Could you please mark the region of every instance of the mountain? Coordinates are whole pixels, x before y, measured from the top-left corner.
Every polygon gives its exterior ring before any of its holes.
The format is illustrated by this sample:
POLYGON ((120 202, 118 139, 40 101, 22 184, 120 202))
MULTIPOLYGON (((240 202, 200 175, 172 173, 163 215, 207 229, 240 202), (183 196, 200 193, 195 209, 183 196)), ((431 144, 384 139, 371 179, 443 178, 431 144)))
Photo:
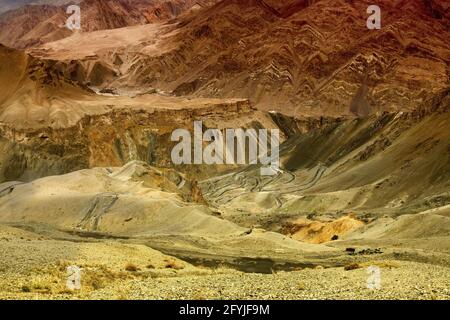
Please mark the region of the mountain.
POLYGON ((49 5, 58 6, 70 4, 76 4, 82 1, 83 0, 0 0, 0 14, 5 13, 3 12, 14 10, 26 5, 49 5))
POLYGON ((109 32, 84 33, 31 49, 32 54, 43 58, 67 59, 72 55, 82 62, 96 60, 107 64, 119 77, 100 81, 104 87, 135 87, 150 86, 179 96, 245 98, 264 110, 275 110, 298 115, 352 115, 363 116, 384 111, 412 110, 435 94, 449 85, 449 69, 450 49, 447 40, 450 36, 448 6, 442 1, 409 0, 380 2, 383 14, 382 30, 368 30, 366 26, 368 1, 234 1, 226 0, 197 12, 189 13, 163 25, 156 25, 150 29, 145 26, 109 32))
POLYGON ((1 0, 0 3, 0 14, 4 12, 16 9, 22 6, 30 3, 34 1, 32 0, 1 0))
POLYGON ((27 5, 16 10, 7 12, 0 16, 0 43, 12 47, 24 47, 41 43, 47 38, 50 41, 60 39, 71 34, 69 30, 64 30, 60 28, 65 22, 63 9, 47 5, 43 6, 35 6, 27 5))
POLYGON ((177 0, 170 1, 160 0, 85 0, 83 1, 59 2, 45 1, 24 6, 0 15, 0 43, 15 48, 25 48, 65 38, 73 33, 65 27, 66 21, 69 16, 66 12, 68 3, 76 3, 80 6, 81 14, 81 32, 88 32, 100 30, 119 28, 168 20, 177 16, 188 10, 194 10, 212 4, 213 0, 191 0, 187 1, 177 0))
POLYGON ((0 298, 99 299, 175 299, 298 299, 448 299, 450 256, 450 84, 449 4, 442 0, 378 0, 382 15, 381 30, 370 30, 366 27, 368 0, 225 0, 219 1, 83 0, 81 30, 72 32, 64 28, 65 7, 41 1, 5 12, 0 17, 0 39, 9 46, 0 45, 0 293, 0 298), (249 164, 252 151, 263 153, 265 130, 275 130, 269 145, 274 152, 275 136, 279 136, 279 151, 270 155, 277 165, 249 164), (241 145, 247 164, 220 164, 220 147, 241 145), (216 164, 177 164, 174 156, 183 142, 183 156, 196 158, 200 149, 219 160, 216 164), (67 290, 67 268, 82 267, 82 290, 67 290), (375 291, 368 282, 368 270, 382 272, 382 286, 375 291), (243 144, 223 133, 228 129, 247 130, 243 144))
POLYGON ((389 1, 380 2, 383 12, 383 26, 381 30, 368 30, 365 25, 367 17, 366 10, 371 1, 324 1, 223 1, 198 15, 183 19, 174 36, 167 39, 161 46, 173 46, 172 50, 151 56, 132 65, 132 81, 153 79, 150 84, 179 95, 245 97, 266 110, 277 110, 301 114, 343 114, 352 112, 360 115, 387 110, 410 110, 432 95, 448 85, 449 77, 449 15, 444 11, 432 11, 427 4, 435 2, 416 0, 395 2, 389 1))

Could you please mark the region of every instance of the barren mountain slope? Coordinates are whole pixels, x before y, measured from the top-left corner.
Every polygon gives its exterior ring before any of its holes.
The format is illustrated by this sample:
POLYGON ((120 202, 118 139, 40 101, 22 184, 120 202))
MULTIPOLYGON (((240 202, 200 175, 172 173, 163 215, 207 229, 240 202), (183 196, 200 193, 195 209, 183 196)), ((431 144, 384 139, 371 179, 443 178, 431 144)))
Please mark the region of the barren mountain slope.
MULTIPOLYGON (((158 0, 78 0, 81 12, 81 32, 86 32, 146 24, 171 19, 189 10, 195 10, 212 4, 215 0, 174 0, 170 1, 158 0)), ((41 4, 27 5, 0 15, 0 43, 15 48, 25 48, 65 38, 74 33, 65 27, 69 14, 65 13, 68 5, 49 2, 41 4)))
POLYGON ((341 120, 322 129, 315 129, 306 134, 294 135, 281 146, 282 169, 276 177, 258 177, 256 168, 248 168, 229 175, 208 179, 201 183, 205 199, 228 219, 245 226, 261 226, 268 229, 288 234, 297 239, 315 242, 327 242, 345 237, 348 233, 361 228, 364 224, 373 222, 376 228, 368 227, 370 232, 360 231, 356 238, 362 243, 378 237, 385 239, 404 240, 403 245, 448 250, 449 233, 448 206, 450 202, 449 186, 450 176, 450 119, 449 96, 447 90, 425 108, 412 113, 385 114, 364 119, 341 120), (391 225, 392 219, 405 214, 411 215, 391 225), (387 218, 384 224, 378 219, 387 218))
MULTIPOLYGON (((86 71, 75 62, 65 62, 36 59, 13 49, 0 47, 0 60, 11 62, 0 67, 0 84, 4 88, 0 100, 0 148, 2 152, 0 156, 0 181, 17 180, 29 180, 52 174, 61 174, 75 170, 100 166, 119 166, 133 160, 140 160, 160 166, 171 166, 170 150, 175 144, 169 141, 173 129, 184 128, 192 132, 194 120, 202 120, 205 126, 212 128, 255 127, 275 128, 276 126, 269 115, 255 110, 246 100, 236 99, 192 99, 168 96, 149 89, 143 92, 122 92, 118 93, 96 92, 83 85, 79 85, 77 79, 83 78, 86 71)), ((201 171, 199 167, 197 172, 207 175, 210 169, 206 166, 201 171)))
POLYGON ((0 298, 122 298, 172 299, 176 298, 289 299, 346 298, 448 298, 450 255, 450 92, 449 4, 442 0, 378 0, 382 10, 382 30, 366 29, 368 0, 228 0, 216 1, 86 0, 82 2, 83 29, 72 34, 62 27, 66 16, 63 7, 29 6, 0 15, 0 38, 17 47, 27 47, 26 52, 0 45, 0 284, 0 298), (273 176, 261 176, 261 165, 175 165, 172 158, 174 129, 186 129, 193 137, 193 121, 202 121, 202 129, 280 129, 280 165, 273 176), (65 268, 71 264, 83 267, 83 290, 67 292, 65 268), (382 289, 367 289, 367 266, 379 266, 383 273, 382 289))
POLYGON ((347 1, 237 1, 225 0, 205 10, 181 17, 172 24, 158 27, 153 31, 146 29, 124 29, 116 34, 96 33, 79 35, 32 50, 31 54, 56 59, 68 59, 68 47, 76 58, 86 61, 102 61, 119 75, 116 79, 104 78, 102 85, 106 87, 135 87, 150 86, 179 95, 190 95, 208 97, 235 97, 248 98, 256 105, 266 110, 274 110, 301 115, 337 115, 348 114, 367 115, 379 111, 411 110, 448 85, 450 52, 448 41, 450 34, 448 8, 444 2, 419 0, 382 1, 382 30, 368 30, 366 26, 368 1, 351 2, 347 1), (142 34, 128 42, 127 32, 142 34))
MULTIPOLYGON (((17 50, 8 48, 0 45, 0 61, 4 62, 0 69, 0 83, 3 89, 0 98, 0 120, 7 126, 17 129, 52 127, 53 128, 67 128, 75 125, 86 115, 106 113, 114 109, 144 110, 151 111, 157 109, 198 109, 211 107, 215 105, 228 105, 232 108, 241 105, 250 110, 248 102, 242 99, 192 99, 173 97, 159 93, 151 88, 143 89, 135 92, 129 91, 117 93, 102 92, 94 91, 82 82, 86 77, 95 78, 99 72, 104 77, 108 70, 98 63, 93 63, 87 70, 76 61, 58 61, 35 58, 17 50)), ((109 73, 109 77, 114 77, 114 73, 109 73)))
POLYGON ((46 5, 40 6, 29 6, 27 5, 16 10, 10 11, 0 15, 0 43, 12 47, 24 47, 41 43, 46 39, 49 41, 60 39, 72 33, 67 29, 60 29, 64 24, 66 19, 62 18, 65 10, 55 7, 46 5), (59 28, 60 32, 56 32, 59 28))
POLYGON ((414 108, 426 98, 448 85, 450 55, 448 17, 439 19, 430 14, 422 0, 397 2, 385 1, 380 4, 383 11, 383 25, 381 30, 368 30, 365 25, 367 17, 366 10, 370 2, 316 1, 307 6, 305 1, 296 1, 294 6, 281 7, 280 13, 269 10, 271 4, 261 1, 224 1, 200 15, 186 20, 170 42, 183 44, 171 52, 146 59, 132 67, 134 79, 139 80, 139 76, 152 84, 180 95, 191 94, 206 96, 229 96, 250 98, 256 104, 270 110, 311 114, 347 114, 352 107, 354 112, 362 115, 381 110, 406 110, 414 108), (366 104, 370 105, 367 111, 361 108, 366 104))

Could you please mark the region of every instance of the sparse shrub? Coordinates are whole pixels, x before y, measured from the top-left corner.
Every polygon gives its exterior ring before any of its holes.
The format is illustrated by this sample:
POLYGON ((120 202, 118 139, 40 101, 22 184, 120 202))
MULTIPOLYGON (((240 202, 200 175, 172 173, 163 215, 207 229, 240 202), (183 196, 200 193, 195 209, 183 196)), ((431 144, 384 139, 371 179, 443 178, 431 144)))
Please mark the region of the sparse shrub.
POLYGON ((99 265, 91 267, 84 266, 84 275, 82 279, 82 283, 85 289, 90 290, 97 290, 105 287, 109 284, 119 279, 125 279, 130 277, 129 273, 124 271, 122 272, 115 272, 111 270, 106 266, 102 265, 99 265))
POLYGON ((151 264, 149 264, 145 267, 148 269, 155 269, 155 266, 154 265, 150 263, 151 264))
POLYGON ((93 279, 90 284, 91 284, 91 285, 94 290, 98 290, 104 287, 103 282, 99 279, 93 279))
POLYGON ((131 272, 137 272, 139 270, 137 266, 135 264, 129 263, 125 266, 125 270, 131 272))
POLYGON ((31 292, 31 288, 27 285, 23 285, 21 288, 21 291, 24 292, 31 292))
POLYGON ((72 290, 65 288, 66 289, 62 289, 57 292, 58 294, 62 294, 71 295, 74 293, 72 290))
POLYGON ((171 259, 166 259, 165 262, 165 267, 169 269, 179 270, 184 269, 184 265, 175 260, 171 259))
POLYGON ((344 268, 344 270, 348 271, 353 270, 359 269, 363 267, 360 264, 356 263, 352 263, 347 265, 344 268))

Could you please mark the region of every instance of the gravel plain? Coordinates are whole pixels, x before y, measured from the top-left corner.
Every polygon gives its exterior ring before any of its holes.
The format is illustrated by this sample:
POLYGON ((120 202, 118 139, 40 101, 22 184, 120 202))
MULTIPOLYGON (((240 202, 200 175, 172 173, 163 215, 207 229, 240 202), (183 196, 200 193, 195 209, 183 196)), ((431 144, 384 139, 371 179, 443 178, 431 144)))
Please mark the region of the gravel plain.
MULTIPOLYGON (((354 262, 340 267, 326 268, 319 266, 291 271, 278 271, 270 274, 246 273, 223 266, 213 268, 195 266, 145 246, 136 244, 126 244, 114 241, 83 242, 55 240, 23 230, 7 227, 0 227, 0 299, 140 299, 163 300, 191 299, 195 300, 220 299, 246 300, 251 299, 270 300, 351 299, 431 299, 450 300, 450 267, 441 260, 448 259, 447 255, 441 254, 439 259, 428 259, 429 263, 392 259, 378 259, 362 261, 355 257, 354 262), (69 291, 66 286, 67 276, 66 268, 71 265, 76 265, 82 268, 81 281, 82 285, 81 290, 69 291), (380 272, 380 289, 368 289, 369 271, 370 266, 378 267, 380 272)), ((414 255, 403 255, 412 259, 414 255)))

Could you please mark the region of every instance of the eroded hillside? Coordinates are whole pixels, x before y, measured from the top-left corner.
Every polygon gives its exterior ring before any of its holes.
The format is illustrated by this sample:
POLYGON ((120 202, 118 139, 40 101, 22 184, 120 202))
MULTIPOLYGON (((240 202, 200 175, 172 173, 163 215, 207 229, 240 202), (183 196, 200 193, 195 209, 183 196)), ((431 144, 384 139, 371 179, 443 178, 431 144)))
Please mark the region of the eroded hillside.
POLYGON ((448 66, 449 54, 448 7, 441 1, 408 0, 395 2, 382 0, 383 21, 381 30, 369 30, 366 26, 368 1, 323 1, 222 1, 197 13, 189 14, 167 24, 132 28, 133 37, 129 38, 125 29, 110 34, 98 33, 77 35, 32 49, 34 55, 56 59, 69 59, 68 49, 87 65, 98 60, 119 76, 113 79, 106 77, 98 84, 107 88, 151 87, 182 96, 221 97, 246 98, 260 108, 298 115, 335 115, 354 114, 363 116, 380 111, 411 110, 448 86, 449 72, 448 66), (80 51, 72 50, 80 45, 80 51))

